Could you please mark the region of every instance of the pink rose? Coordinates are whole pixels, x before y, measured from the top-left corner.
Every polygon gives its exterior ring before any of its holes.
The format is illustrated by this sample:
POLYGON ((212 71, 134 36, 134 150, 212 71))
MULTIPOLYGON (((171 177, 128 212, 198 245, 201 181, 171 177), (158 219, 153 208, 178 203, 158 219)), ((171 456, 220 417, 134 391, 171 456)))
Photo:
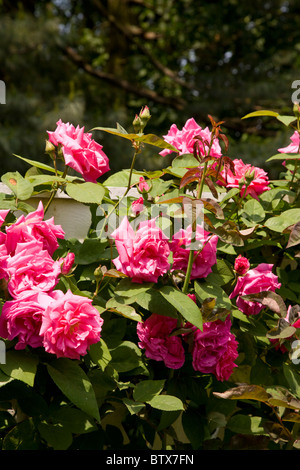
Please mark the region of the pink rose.
POLYGON ((300 137, 298 131, 294 131, 293 135, 290 138, 291 142, 287 147, 281 148, 278 149, 278 152, 283 153, 300 153, 300 137))
POLYGON ((14 224, 6 228, 6 246, 9 253, 12 255, 16 248, 18 242, 27 242, 31 240, 43 241, 43 248, 45 249, 52 255, 59 245, 56 238, 63 239, 65 234, 60 225, 54 225, 54 219, 53 217, 44 221, 44 210, 42 202, 40 200, 37 210, 28 214, 27 216, 21 215, 14 224))
MULTIPOLYGON (((199 242, 202 247, 197 254, 196 252, 191 274, 191 279, 204 278, 212 271, 212 267, 216 262, 216 256, 218 239, 217 235, 212 235, 203 229, 201 225, 197 225, 196 234, 196 241, 199 242)), ((173 261, 172 270, 181 270, 186 271, 188 263, 190 249, 189 246, 191 242, 192 232, 192 227, 188 225, 187 229, 181 229, 172 237, 172 241, 170 243, 170 248, 173 254, 173 261)))
POLYGON ((244 257, 240 254, 235 260, 234 267, 234 269, 239 276, 246 274, 250 267, 250 264, 248 259, 244 257))
POLYGON ((9 256, 5 243, 6 238, 5 234, 1 233, 0 234, 0 279, 4 279, 2 278, 8 279, 7 270, 6 272, 7 264, 7 260, 9 256))
POLYGON ((0 227, 2 226, 6 217, 9 212, 9 210, 0 210, 0 227))
POLYGON ((61 273, 64 275, 66 275, 70 273, 72 269, 74 262, 75 258, 75 254, 73 252, 69 252, 64 258, 60 258, 59 261, 59 262, 61 266, 61 273))
POLYGON ((228 380, 233 371, 234 367, 236 367, 235 360, 238 356, 237 350, 238 344, 230 330, 231 328, 231 321, 228 315, 225 320, 226 321, 219 320, 204 323, 202 331, 198 329, 194 329, 194 337, 192 353, 193 361, 192 363, 194 370, 199 371, 203 373, 214 374, 219 381, 228 380))
POLYGON ((146 192, 150 190, 148 189, 150 189, 148 184, 144 178, 140 176, 139 181, 138 187, 139 191, 144 192, 144 191, 146 192))
POLYGON ((69 290, 64 294, 62 291, 53 291, 54 299, 46 308, 43 316, 40 334, 43 338, 43 346, 48 353, 54 354, 58 357, 64 357, 72 359, 77 359, 86 354, 91 345, 100 341, 100 337, 103 321, 98 311, 92 304, 92 300, 86 297, 75 295, 69 290))
MULTIPOLYGON (((278 152, 283 153, 292 153, 299 154, 300 152, 300 136, 298 131, 294 131, 293 135, 290 138, 291 142, 287 147, 281 148, 278 149, 278 152)), ((287 165, 286 164, 285 160, 283 163, 282 161, 283 166, 287 165)))
POLYGON ((3 306, 0 318, 0 337, 10 340, 18 338, 18 342, 15 346, 16 350, 24 349, 27 345, 33 347, 33 348, 42 347, 42 338, 40 334, 40 330, 42 322, 42 316, 46 308, 49 304, 53 300, 51 296, 43 292, 36 292, 30 291, 25 293, 15 300, 6 301, 3 306))
MULTIPOLYGON (((212 136, 212 135, 208 127, 204 129, 195 122, 194 118, 189 118, 180 132, 175 124, 172 124, 168 132, 168 134, 163 136, 165 141, 177 149, 180 155, 189 153, 193 153, 194 145, 196 136, 201 136, 202 140, 199 140, 199 143, 202 156, 207 155, 212 136)), ((218 139, 214 136, 209 155, 213 157, 220 157, 222 153, 218 139)), ((160 155, 165 156, 173 152, 173 150, 165 149, 160 152, 160 155)))
POLYGON ((270 291, 275 292, 275 290, 280 288, 281 285, 278 281, 278 277, 272 273, 273 264, 261 263, 257 267, 250 270, 243 276, 240 276, 233 291, 229 297, 231 299, 237 296, 236 304, 239 310, 240 310, 247 315, 256 315, 265 307, 258 302, 244 300, 240 296, 253 294, 265 291, 270 291))
POLYGON ((185 356, 181 338, 178 336, 169 336, 177 326, 177 319, 157 314, 153 314, 143 322, 138 322, 137 327, 137 333, 139 340, 138 346, 142 349, 145 349, 145 354, 147 358, 157 361, 163 361, 166 367, 173 369, 177 369, 183 366, 185 360, 185 356))
MULTIPOLYGON (((240 159, 233 160, 235 171, 235 175, 229 169, 226 176, 224 169, 219 173, 226 182, 226 188, 241 188, 241 196, 249 195, 258 200, 258 196, 264 192, 270 189, 269 184, 268 176, 266 172, 261 168, 255 167, 250 164, 246 164, 240 159), (246 190, 246 178, 251 180, 246 190)), ((218 181, 219 184, 225 186, 221 181, 218 181)))
POLYGON ((166 273, 170 268, 168 257, 170 252, 169 248, 168 241, 160 228, 156 227, 154 218, 140 223, 138 229, 135 233, 126 216, 118 227, 110 236, 115 239, 115 244, 119 254, 113 261, 117 269, 131 278, 132 282, 142 283, 143 282, 157 282, 158 278, 166 273))
POLYGON ((84 127, 80 128, 79 126, 75 127, 69 123, 64 123, 60 120, 56 123, 58 128, 53 132, 47 131, 49 136, 49 141, 56 146, 60 144, 61 145, 66 165, 72 168, 83 176, 86 182, 96 182, 97 178, 110 170, 108 158, 102 150, 103 147, 91 138, 92 134, 84 132, 84 127))
POLYGON ((133 213, 138 215, 144 208, 144 202, 143 197, 141 197, 136 200, 132 202, 131 209, 133 213))
POLYGON ((30 290, 48 292, 52 290, 58 282, 58 278, 61 272, 60 263, 52 259, 47 250, 43 250, 43 243, 33 240, 25 243, 18 243, 14 255, 7 258, 6 263, 6 267, 8 278, 8 288, 9 292, 14 299, 22 293, 22 292, 30 290))

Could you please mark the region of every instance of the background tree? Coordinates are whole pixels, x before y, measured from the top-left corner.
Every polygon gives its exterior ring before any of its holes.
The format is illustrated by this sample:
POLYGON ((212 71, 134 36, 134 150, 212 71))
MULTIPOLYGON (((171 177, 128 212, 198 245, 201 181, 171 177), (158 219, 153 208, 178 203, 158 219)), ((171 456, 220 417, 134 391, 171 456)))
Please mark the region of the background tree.
MULTIPOLYGON (((298 2, 281 0, 245 2, 234 0, 221 1, 167 0, 52 0, 26 1, 14 2, 2 0, 0 4, 0 79, 6 83, 6 105, 0 105, 0 140, 1 172, 16 169, 23 172, 27 168, 11 155, 15 153, 30 158, 43 161, 46 130, 54 130, 58 118, 89 129, 98 126, 114 126, 117 121, 129 129, 135 115, 143 105, 148 105, 153 116, 146 130, 163 136, 174 121, 180 127, 192 116, 203 126, 208 124, 208 113, 225 122, 223 129, 231 140, 229 155, 263 166, 260 146, 264 146, 264 155, 277 153, 277 148, 287 143, 288 135, 280 124, 268 119, 240 120, 243 115, 259 108, 270 109, 289 114, 291 110, 291 84, 299 75, 300 22, 298 2)), ((109 157, 112 171, 129 166, 130 147, 96 131, 95 138, 100 141, 109 157)), ((139 164, 144 168, 157 167, 163 160, 152 148, 139 164)), ((268 170, 275 175, 278 168, 268 166, 268 170)))

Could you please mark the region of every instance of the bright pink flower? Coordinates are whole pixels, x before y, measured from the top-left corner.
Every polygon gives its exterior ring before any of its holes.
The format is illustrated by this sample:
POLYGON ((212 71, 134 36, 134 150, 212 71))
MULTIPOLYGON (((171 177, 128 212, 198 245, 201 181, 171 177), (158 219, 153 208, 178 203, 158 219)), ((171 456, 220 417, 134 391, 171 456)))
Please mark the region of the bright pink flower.
POLYGON ((51 296, 43 292, 36 292, 30 291, 25 293, 15 300, 6 301, 3 306, 0 318, 0 337, 10 340, 17 338, 18 341, 14 349, 24 349, 27 345, 33 347, 33 348, 42 347, 42 338, 40 334, 40 330, 42 322, 42 316, 46 308, 49 304, 53 300, 51 296))
POLYGON ((47 250, 44 250, 42 242, 32 240, 25 243, 18 243, 14 255, 7 258, 6 263, 6 269, 8 277, 8 290, 12 297, 15 298, 25 291, 31 290, 36 291, 50 292, 58 282, 58 278, 61 272, 60 263, 52 259, 47 250))
POLYGON ((69 252, 64 258, 60 258, 59 262, 61 265, 61 272, 64 276, 65 275, 69 274, 72 269, 74 262, 75 258, 75 254, 73 252, 69 252))
POLYGON ((2 226, 6 217, 9 212, 9 210, 0 210, 0 227, 2 226))
MULTIPOLYGON (((212 270, 212 266, 216 263, 216 257, 218 238, 216 235, 212 235, 203 229, 201 225, 197 225, 196 234, 196 240, 200 246, 200 251, 196 253, 192 269, 191 279, 202 278, 206 277, 212 270)), ((192 227, 188 225, 187 229, 181 229, 172 237, 172 241, 170 243, 170 248, 173 254, 173 261, 172 270, 181 270, 186 271, 190 251, 189 247, 191 243, 192 233, 192 227)))
POLYGON ((229 297, 231 299, 237 296, 236 304, 239 310, 240 310, 247 315, 256 315, 265 307, 258 302, 245 300, 241 298, 243 296, 258 293, 264 291, 270 291, 275 292, 275 290, 280 288, 281 285, 278 281, 278 277, 272 273, 273 264, 261 263, 257 267, 250 270, 243 276, 238 277, 236 285, 229 297))
POLYGON ((132 202, 131 209, 134 214, 139 214, 144 208, 144 201, 142 196, 136 200, 132 202))
POLYGON ((2 278, 8 279, 8 275, 6 270, 7 266, 7 260, 9 256, 5 243, 6 236, 2 233, 0 233, 0 279, 4 279, 2 278))
POLYGON ((173 369, 177 369, 183 366, 185 358, 184 350, 180 336, 169 336, 177 326, 177 319, 157 314, 153 314, 143 322, 138 322, 137 327, 137 334, 140 341, 138 345, 141 349, 145 349, 145 354, 147 358, 157 361, 163 361, 166 367, 173 369))
POLYGON ((132 282, 142 283, 143 282, 157 282, 158 278, 166 273, 170 268, 168 257, 170 252, 168 242, 161 229, 156 226, 154 218, 140 223, 138 229, 135 233, 127 218, 125 217, 118 228, 110 236, 115 239, 115 244, 119 254, 113 261, 117 269, 131 278, 132 282))
POLYGON ((142 177, 139 178, 139 183, 138 185, 139 191, 143 192, 143 191, 147 192, 150 189, 148 184, 144 178, 142 177))
POLYGON ((58 357, 64 357, 72 359, 80 359, 80 356, 85 355, 92 344, 99 342, 103 321, 98 311, 92 304, 92 300, 86 297, 75 295, 69 290, 65 293, 58 291, 53 291, 53 296, 55 293, 55 299, 47 306, 43 315, 42 323, 40 334, 43 338, 43 346, 48 353, 54 354, 58 357))
POLYGON ((233 371, 234 367, 236 367, 235 360, 238 356, 237 350, 238 344, 230 330, 231 328, 231 321, 228 315, 225 320, 226 321, 219 320, 204 323, 202 332, 200 329, 194 329, 194 339, 192 353, 193 361, 192 363, 194 370, 204 373, 214 374, 219 381, 228 380, 233 371))
POLYGON ((279 148, 278 151, 281 153, 300 153, 300 137, 298 131, 295 131, 291 137, 290 138, 291 142, 288 146, 283 148, 279 148))
POLYGON ((6 246, 9 253, 13 254, 18 243, 27 242, 33 240, 43 241, 43 249, 45 249, 52 255, 59 245, 57 239, 64 239, 65 234, 61 226, 54 224, 54 219, 53 217, 44 221, 44 210, 42 202, 40 200, 37 210, 28 214, 27 216, 21 215, 14 224, 6 228, 6 246))
POLYGON ((235 260, 234 267, 234 269, 238 275, 244 275, 250 268, 250 263, 248 259, 244 257, 240 254, 235 260))
MULTIPOLYGON (((195 122, 194 118, 189 118, 186 122, 181 131, 177 128, 176 124, 172 124, 168 132, 168 134, 163 136, 165 141, 177 149, 180 155, 189 153, 193 153, 193 150, 195 141, 195 136, 201 136, 202 140, 199 140, 199 143, 202 156, 206 155, 208 151, 212 136, 211 132, 208 127, 204 129, 195 122)), ((221 157, 222 151, 218 139, 214 136, 210 151, 210 156, 215 157, 221 157)), ((160 152, 160 155, 165 156, 173 152, 173 150, 165 149, 160 152)))
MULTIPOLYGON (((269 185, 269 181, 267 173, 263 169, 250 165, 252 164, 246 164, 240 159, 233 160, 235 171, 234 175, 231 170, 228 170, 226 177, 224 169, 219 173, 226 182, 226 187, 229 188, 241 188, 241 196, 244 196, 245 188, 247 193, 245 195, 249 195, 258 200, 258 196, 264 192, 270 189, 269 185), (250 183, 246 190, 246 184, 246 178, 253 179, 250 183)), ((225 185, 220 181, 217 182, 221 185, 225 185)))
POLYGON ((80 128, 79 126, 75 127, 69 123, 64 123, 60 120, 56 123, 58 128, 53 132, 47 131, 49 136, 49 141, 56 145, 61 145, 66 165, 72 168, 83 176, 86 182, 96 182, 97 178, 110 170, 108 158, 102 150, 103 147, 91 138, 92 134, 84 132, 84 127, 80 128))
POLYGON ((194 294, 188 294, 186 295, 190 298, 196 303, 196 295, 194 294))

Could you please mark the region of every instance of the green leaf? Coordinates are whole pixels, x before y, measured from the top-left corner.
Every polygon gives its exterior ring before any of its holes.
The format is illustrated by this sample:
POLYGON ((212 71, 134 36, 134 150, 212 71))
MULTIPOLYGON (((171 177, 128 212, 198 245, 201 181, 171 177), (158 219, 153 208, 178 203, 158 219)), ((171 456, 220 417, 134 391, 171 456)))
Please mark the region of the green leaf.
POLYGON ((97 127, 91 130, 98 130, 113 134, 131 141, 140 142, 156 146, 160 148, 173 150, 177 152, 179 151, 170 144, 160 137, 153 134, 145 134, 125 133, 119 128, 116 129, 112 128, 101 127, 97 127))
POLYGON ((216 298, 216 306, 219 308, 223 308, 228 310, 232 310, 233 306, 228 296, 224 290, 220 286, 215 284, 213 285, 206 282, 201 283, 195 280, 195 292, 198 299, 202 302, 209 298, 216 298))
POLYGON ((14 172, 8 172, 1 176, 1 181, 9 187, 18 199, 23 200, 29 199, 32 194, 33 190, 33 186, 29 180, 24 178, 18 171, 14 172))
POLYGON ((283 212, 278 216, 270 217, 264 224, 266 227, 273 231, 278 232, 282 232, 287 228, 292 225, 300 221, 300 208, 292 208, 294 209, 290 209, 283 212))
POLYGON ((212 273, 211 273, 207 276, 206 281, 212 282, 214 284, 216 283, 220 285, 225 285, 229 282, 234 278, 234 274, 232 268, 229 263, 225 260, 221 259, 217 259, 217 263, 216 264, 212 266, 212 273))
POLYGON ((296 118, 295 116, 279 115, 275 117, 278 119, 276 120, 278 120, 284 124, 284 125, 288 126, 293 122, 297 119, 296 118))
POLYGON ((135 321, 139 322, 143 320, 142 319, 140 315, 138 314, 133 306, 120 303, 114 298, 110 298, 106 304, 106 308, 110 311, 112 311, 129 319, 135 321))
POLYGON ((151 288, 148 290, 140 293, 136 298, 136 303, 142 307, 150 312, 171 317, 176 318, 178 317, 177 313, 177 309, 163 297, 158 290, 151 288))
POLYGON ((170 395, 159 395, 154 397, 150 400, 146 402, 154 408, 161 410, 168 411, 184 410, 184 407, 182 401, 178 398, 174 396, 170 395))
POLYGON ((200 165, 199 161, 191 154, 183 154, 174 158, 172 162, 172 167, 175 168, 190 168, 199 167, 200 165))
POLYGON ((125 404, 131 415, 137 414, 145 407, 145 403, 139 402, 126 398, 124 398, 123 401, 124 405, 125 404))
MULTIPOLYGON (((14 156, 37 168, 55 173, 55 169, 43 163, 28 159, 15 154, 14 155, 14 156)), ((64 172, 58 171, 56 172, 60 175, 64 174, 62 173, 64 172)))
POLYGON ((101 184, 97 183, 86 182, 84 183, 68 183, 66 186, 66 191, 69 196, 77 201, 84 203, 91 204, 89 203, 101 204, 103 198, 105 194, 105 188, 101 184))
POLYGON ((296 154, 278 153, 267 159, 266 162, 274 161, 275 160, 296 160, 300 158, 300 154, 296 154))
POLYGON ((133 369, 137 368, 141 363, 141 359, 142 353, 140 349, 133 342, 127 341, 123 341, 115 348, 110 351, 112 359, 110 365, 119 372, 126 372, 133 369))
POLYGON ((102 256, 104 252, 108 245, 106 240, 102 241, 97 238, 86 238, 82 243, 78 243, 71 247, 71 251, 75 253, 75 264, 79 264, 86 265, 96 262, 100 262, 102 260, 102 256))
POLYGON ((191 410, 188 410, 182 414, 182 424, 184 431, 192 446, 195 450, 200 448, 205 437, 205 422, 206 418, 191 410), (197 432, 194 431, 197 430, 197 432))
POLYGON ((165 382, 165 380, 146 380, 139 382, 134 389, 133 394, 134 401, 135 400, 141 402, 147 402, 153 399, 155 396, 160 394, 163 389, 165 382))
MULTIPOLYGON (((104 186, 109 187, 120 187, 124 188, 124 192, 128 184, 130 172, 130 170, 125 169, 127 170, 122 170, 115 173, 108 177, 103 183, 104 186)), ((139 178, 145 174, 142 172, 133 171, 132 173, 131 184, 134 185, 139 183, 139 178)))
POLYGON ((246 218, 251 222, 255 224, 256 224, 263 221, 265 217, 265 212, 262 205, 256 199, 252 198, 245 203, 243 209, 241 216, 246 218))
POLYGON ((106 366, 110 363, 111 359, 111 355, 107 346, 105 342, 101 337, 99 342, 91 345, 89 350, 89 354, 93 362, 98 365, 101 369, 103 371, 105 370, 106 366))
POLYGON ((191 299, 185 294, 178 290, 174 287, 170 286, 163 286, 159 291, 162 296, 172 305, 176 308, 179 313, 188 321, 201 330, 202 330, 203 324, 201 312, 200 310, 193 300, 191 299))
POLYGON ((0 365, 1 370, 8 376, 21 381, 33 387, 37 368, 39 360, 38 362, 38 358, 25 351, 9 350, 6 354, 6 363, 0 365))
POLYGON ((144 283, 142 284, 138 283, 134 283, 129 279, 126 278, 121 280, 116 287, 114 292, 119 296, 129 298, 138 295, 147 291, 153 286, 153 283, 144 283))
POLYGON ((34 187, 35 186, 47 184, 52 184, 56 182, 61 183, 65 183, 66 181, 65 179, 59 176, 52 175, 39 174, 35 175, 30 175, 25 178, 30 181, 34 187))
POLYGON ((59 358, 47 365, 47 369, 52 379, 69 400, 80 409, 100 422, 100 417, 97 403, 92 385, 88 377, 78 363, 66 358, 59 358))
POLYGON ((227 428, 234 432, 234 433, 255 435, 256 434, 260 435, 261 434, 266 434, 266 432, 263 423, 263 418, 261 417, 238 414, 231 417, 231 418, 227 424, 227 428))
POLYGON ((242 119, 244 119, 252 117, 267 116, 272 116, 277 118, 279 115, 279 113, 273 111, 265 110, 260 110, 258 111, 252 112, 242 117, 242 119))
POLYGON ((299 399, 300 397, 300 376, 298 372, 292 366, 285 363, 284 365, 283 363, 283 372, 284 376, 287 381, 290 388, 293 394, 295 394, 299 399))
POLYGON ((73 438, 71 432, 58 425, 50 424, 46 422, 40 422, 38 425, 38 430, 41 436, 47 443, 51 447, 55 450, 66 450, 72 443, 73 438))
POLYGON ((12 428, 5 436, 3 440, 2 450, 38 450, 39 446, 36 429, 33 421, 30 417, 12 428))

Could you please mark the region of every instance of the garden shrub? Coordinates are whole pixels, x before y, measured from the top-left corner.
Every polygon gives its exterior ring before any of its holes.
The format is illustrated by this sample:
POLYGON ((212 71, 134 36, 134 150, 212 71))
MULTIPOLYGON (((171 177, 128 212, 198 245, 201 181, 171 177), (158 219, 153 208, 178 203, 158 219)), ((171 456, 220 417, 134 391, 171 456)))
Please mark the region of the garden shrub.
POLYGON ((2 450, 28 449, 45 450, 159 450, 188 451, 204 449, 290 449, 299 447, 300 376, 299 371, 300 286, 299 113, 297 106, 293 116, 282 116, 272 111, 258 111, 245 117, 272 116, 292 129, 291 143, 266 161, 282 160, 282 171, 277 180, 270 180, 267 171, 228 156, 228 140, 222 130, 222 122, 217 122, 210 116, 210 127, 203 128, 191 117, 180 131, 174 123, 167 134, 161 137, 144 132, 151 113, 146 105, 133 121, 134 132, 127 132, 119 123, 115 129, 97 127, 90 132, 59 120, 56 129, 48 132, 46 144, 49 166, 20 156, 30 166, 25 175, 9 171, 1 179, 11 192, 0 194, 0 242, 1 315, 0 321, 1 352, 0 377, 0 437, 2 450), (89 208, 92 222, 85 240, 67 239, 63 230, 47 212, 59 189, 89 208), (120 146, 132 145, 132 168, 109 174, 109 157, 91 135, 104 131, 119 140, 120 146), (159 155, 172 155, 171 165, 155 171, 135 171, 135 163, 147 145, 156 146, 159 155), (28 200, 46 193, 49 201, 34 208, 28 200), (116 199, 111 195, 110 187, 123 187, 123 195, 116 199))

